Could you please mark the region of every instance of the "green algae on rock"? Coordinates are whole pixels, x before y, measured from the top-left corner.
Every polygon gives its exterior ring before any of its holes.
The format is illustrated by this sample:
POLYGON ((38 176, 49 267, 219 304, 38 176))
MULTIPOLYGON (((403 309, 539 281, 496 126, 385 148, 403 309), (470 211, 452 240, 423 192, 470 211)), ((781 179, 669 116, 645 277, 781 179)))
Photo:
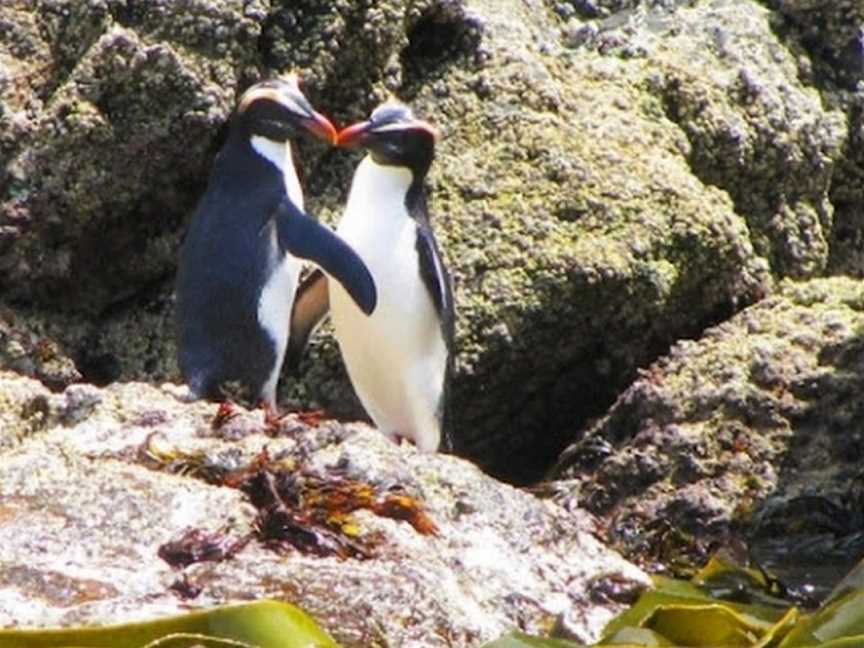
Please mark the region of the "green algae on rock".
POLYGON ((211 142, 233 106, 234 93, 247 67, 255 63, 254 43, 261 25, 244 15, 243 2, 190 2, 112 3, 98 2, 72 7, 64 2, 4 4, 0 14, 9 24, 30 24, 28 56, 45 63, 38 69, 18 65, 15 42, 10 49, 16 83, 3 87, 3 98, 12 97, 2 123, 18 133, 14 140, 5 139, 0 215, 10 223, 1 240, 2 289, 7 298, 92 315, 137 293, 143 286, 164 278, 173 266, 178 226, 196 197, 211 142))
POLYGON ((603 517, 623 546, 638 542, 655 519, 692 533, 694 542, 720 541, 741 532, 753 539, 799 537, 800 547, 810 546, 822 562, 831 552, 842 562, 844 543, 854 542, 856 514, 853 510, 862 495, 860 481, 855 478, 864 448, 858 428, 862 406, 864 345, 864 283, 844 277, 800 282, 784 281, 777 293, 708 331, 698 340, 678 342, 667 355, 649 368, 622 394, 608 413, 565 453, 553 476, 575 481, 568 490, 584 506, 603 517), (826 526, 832 531, 818 543, 804 541, 825 534, 826 526), (601 454, 589 450, 603 446, 603 439, 610 444, 601 454))
MULTIPOLYGON (((550 45, 546 52, 538 43, 556 32, 553 17, 510 5, 469 2, 465 3, 482 27, 481 60, 473 65, 443 65, 427 85, 403 81, 415 110, 442 125, 445 132, 431 176, 433 221, 454 274, 459 309, 457 374, 454 391, 457 448, 495 474, 518 480, 534 479, 587 417, 601 413, 638 366, 650 360, 677 336, 694 333, 771 289, 766 263, 754 253, 746 226, 724 194, 695 178, 681 149, 688 145, 678 126, 664 118, 661 102, 644 87, 654 68, 649 60, 627 61, 592 53, 576 60, 550 45)), ((303 393, 334 409, 348 402, 331 344, 314 350, 303 393)))
MULTIPOLYGON (((509 0, 390 0, 374 3, 167 2, 94 3, 66 13, 61 2, 5 4, 0 14, 22 29, 0 47, 0 56, 28 81, 4 86, 0 136, 6 191, 0 194, 0 291, 38 327, 44 326, 86 381, 177 379, 171 335, 171 291, 177 245, 236 95, 258 76, 294 69, 306 76, 311 100, 340 123, 361 117, 390 92, 409 102, 445 133, 431 178, 433 222, 455 279, 459 310, 454 416, 459 451, 495 474, 520 482, 535 479, 592 416, 600 416, 636 374, 678 339, 695 335, 772 291, 774 276, 813 276, 826 268, 833 207, 827 194, 836 159, 847 150, 840 111, 824 107, 771 27, 774 14, 755 2, 694 3, 672 9, 634 2, 596 23, 548 7, 509 0), (578 43, 567 35, 583 26, 595 35, 578 43)), ((320 335, 296 381, 284 380, 283 400, 317 403, 340 415, 361 415, 332 340, 320 335)), ((301 146, 309 210, 332 224, 339 216, 356 158, 301 146)))

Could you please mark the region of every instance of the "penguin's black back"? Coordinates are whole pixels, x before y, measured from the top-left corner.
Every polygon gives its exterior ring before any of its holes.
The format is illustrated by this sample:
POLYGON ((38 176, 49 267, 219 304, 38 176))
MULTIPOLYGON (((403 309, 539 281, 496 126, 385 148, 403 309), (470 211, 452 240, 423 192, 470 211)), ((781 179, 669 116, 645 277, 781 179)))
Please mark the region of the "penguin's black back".
POLYGON ((177 282, 177 319, 178 357, 182 374, 196 396, 219 399, 223 383, 236 382, 248 389, 250 398, 257 399, 276 362, 275 343, 258 322, 258 303, 263 287, 282 259, 273 214, 286 193, 282 174, 275 166, 254 151, 247 137, 233 132, 217 157, 207 188, 194 213, 181 251, 177 282))

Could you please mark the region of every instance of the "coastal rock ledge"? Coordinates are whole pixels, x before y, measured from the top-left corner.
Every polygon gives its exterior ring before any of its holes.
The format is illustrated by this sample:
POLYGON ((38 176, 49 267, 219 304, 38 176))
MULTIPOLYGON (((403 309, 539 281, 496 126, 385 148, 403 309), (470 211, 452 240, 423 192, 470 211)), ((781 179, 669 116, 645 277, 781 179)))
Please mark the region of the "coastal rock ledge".
POLYGON ((583 640, 595 639, 605 623, 647 582, 644 574, 593 538, 594 519, 493 480, 465 461, 451 456, 419 454, 408 444, 398 447, 367 426, 314 420, 310 426, 291 413, 276 427, 266 425, 261 412, 241 411, 214 427, 215 404, 181 402, 173 385, 158 388, 135 382, 103 389, 80 385, 55 395, 36 382, 4 371, 0 381, 0 626, 70 625, 138 620, 226 602, 272 598, 293 602, 309 611, 343 646, 475 646, 513 629, 545 634, 553 629, 583 640), (190 530, 225 538, 222 549, 255 531, 256 511, 248 497, 234 486, 214 484, 213 475, 253 464, 265 452, 291 473, 322 476, 322 493, 346 483, 364 484, 375 493, 416 501, 433 531, 366 510, 351 513, 342 540, 351 556, 327 555, 336 535, 314 540, 320 529, 297 530, 309 551, 286 547, 278 549, 256 538, 224 560, 198 562, 180 569, 160 558, 160 547, 187 536, 190 530))

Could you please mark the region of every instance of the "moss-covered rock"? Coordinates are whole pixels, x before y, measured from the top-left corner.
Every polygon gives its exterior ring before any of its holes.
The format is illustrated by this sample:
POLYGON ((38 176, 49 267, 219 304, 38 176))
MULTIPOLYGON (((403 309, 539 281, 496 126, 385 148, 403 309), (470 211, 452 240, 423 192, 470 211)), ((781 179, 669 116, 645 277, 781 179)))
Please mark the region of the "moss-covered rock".
POLYGON ((699 340, 678 342, 668 355, 641 373, 605 416, 565 453, 553 476, 576 481, 564 483, 581 505, 606 518, 607 527, 624 546, 657 559, 663 525, 682 529, 705 548, 712 542, 728 545, 730 537, 777 540, 787 543, 772 552, 772 560, 791 547, 811 553, 807 559, 826 566, 832 551, 846 560, 858 558, 852 547, 860 541, 861 461, 864 445, 860 427, 864 389, 864 284, 859 280, 838 278, 782 283, 777 293, 707 332, 699 340))
POLYGON ((40 382, 9 371, 0 371, 0 451, 5 451, 17 445, 33 434, 44 430, 50 424, 50 407, 49 402, 50 392, 40 382))
POLYGON ((660 86, 667 116, 682 127, 692 146, 688 157, 694 172, 705 182, 725 189, 735 202, 737 212, 746 218, 756 252, 768 259, 776 275, 802 278, 816 276, 824 271, 829 255, 828 243, 833 223, 833 207, 828 196, 835 164, 847 132, 842 112, 826 110, 819 92, 799 79, 798 58, 772 31, 770 12, 752 6, 744 13, 737 2, 714 3, 677 23, 678 34, 667 40, 658 56, 665 70, 660 86))
MULTIPOLYGON (((531 479, 587 416, 599 414, 638 365, 647 361, 679 335, 691 334, 771 289, 766 266, 752 249, 745 223, 724 194, 704 185, 692 171, 687 154, 690 147, 679 126, 667 118, 662 92, 656 87, 657 61, 592 51, 576 54, 560 46, 561 24, 554 14, 497 3, 467 2, 464 10, 424 14, 408 29, 409 45, 400 53, 401 73, 387 76, 382 62, 372 96, 348 115, 360 119, 399 77, 403 83, 395 91, 446 131, 431 178, 434 222, 455 277, 460 314, 458 326, 458 369, 454 398, 457 446, 487 468, 511 478, 531 479), (421 49, 410 46, 419 33, 434 42, 454 43, 449 57, 410 63, 421 49)), ((300 396, 317 400, 345 415, 358 414, 345 383, 331 342, 314 351, 300 396)), ((318 211, 338 214, 338 205, 325 198, 318 211)), ((400 42, 383 36, 375 42, 400 42)))
MULTIPOLYGON (((812 276, 826 268, 832 213, 828 190, 835 159, 841 156, 845 124, 798 76, 798 62, 771 29, 773 14, 755 2, 652 3, 524 3, 513 0, 407 0, 251 3, 168 2, 10 3, 0 10, 0 24, 19 25, 0 45, 0 54, 23 82, 3 86, 0 147, 5 163, 0 199, 0 291, 22 316, 21 330, 45 330, 87 381, 176 379, 170 328, 172 275, 183 224, 201 188, 234 97, 258 75, 298 69, 315 104, 341 124, 363 117, 389 93, 408 101, 445 133, 430 179, 434 225, 454 276, 459 313, 453 408, 457 449, 492 472, 516 480, 535 479, 590 417, 600 415, 634 376, 678 338, 692 336, 772 291, 773 276, 812 276)), ((283 399, 316 402, 341 415, 361 415, 332 340, 319 336, 297 380, 283 380, 283 399)), ((299 148, 310 210, 332 223, 338 218, 357 158, 303 144, 299 148)))
POLYGON ((797 57, 800 79, 820 90, 823 104, 840 110, 845 114, 847 134, 842 152, 831 173, 829 199, 833 209, 833 222, 829 244, 828 271, 832 274, 850 274, 864 277, 864 219, 864 124, 862 117, 864 110, 864 42, 861 29, 864 24, 864 6, 856 0, 841 0, 825 3, 802 0, 769 0, 765 3, 779 13, 778 18, 772 23, 781 40, 797 57))
POLYGON ((823 82, 828 81, 853 89, 858 82, 864 80, 864 42, 861 29, 864 24, 864 6, 856 0, 835 0, 831 2, 814 2, 810 0, 766 0, 765 4, 777 10, 787 20, 781 29, 794 31, 796 39, 812 54, 823 82))
POLYGON ((209 3, 190 0, 183 2, 78 2, 5 3, 0 20, 26 30, 13 30, 4 52, 15 81, 3 87, 3 169, 0 178, 0 222, 3 226, 0 288, 7 299, 68 311, 98 314, 138 293, 142 287, 165 278, 173 269, 180 226, 200 190, 214 139, 225 121, 248 66, 257 62, 255 45, 265 13, 244 2, 209 3))
POLYGON ((835 207, 835 222, 832 234, 829 269, 832 273, 849 274, 860 277, 864 276, 864 87, 856 93, 841 93, 837 99, 847 107, 849 134, 844 147, 843 154, 832 182, 831 199, 835 207))

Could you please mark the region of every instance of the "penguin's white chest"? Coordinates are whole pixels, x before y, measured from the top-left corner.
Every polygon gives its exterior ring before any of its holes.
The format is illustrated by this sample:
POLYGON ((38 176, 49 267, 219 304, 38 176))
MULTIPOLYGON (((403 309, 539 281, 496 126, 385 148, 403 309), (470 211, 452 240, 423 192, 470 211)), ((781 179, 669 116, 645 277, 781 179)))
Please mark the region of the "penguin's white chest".
MULTIPOLYGON (((260 326, 273 340, 276 362, 262 389, 262 397, 274 405, 277 384, 287 346, 291 313, 301 266, 301 261, 286 253, 279 260, 276 266, 262 287, 258 302, 257 318, 260 326)), ((252 145, 258 153, 267 159, 281 171, 284 177, 287 195, 294 204, 303 209, 303 196, 294 165, 290 145, 257 136, 252 138, 252 145)), ((271 240, 269 244, 271 249, 278 249, 275 228, 270 231, 271 240)))
POLYGON ((300 261, 290 255, 285 255, 263 286, 259 299, 257 315, 260 327, 265 330, 273 342, 276 362, 262 389, 262 397, 270 403, 275 403, 276 388, 288 341, 290 318, 301 265, 300 261))
POLYGON ((331 314, 336 336, 352 383, 365 408, 381 431, 387 435, 409 437, 422 451, 434 451, 438 446, 441 434, 439 412, 446 368, 447 352, 437 313, 419 272, 416 223, 407 212, 404 200, 411 178, 410 170, 379 166, 368 158, 358 167, 345 213, 337 231, 351 245, 366 264, 375 280, 378 296, 376 309, 371 316, 364 315, 337 282, 329 282, 331 314))

